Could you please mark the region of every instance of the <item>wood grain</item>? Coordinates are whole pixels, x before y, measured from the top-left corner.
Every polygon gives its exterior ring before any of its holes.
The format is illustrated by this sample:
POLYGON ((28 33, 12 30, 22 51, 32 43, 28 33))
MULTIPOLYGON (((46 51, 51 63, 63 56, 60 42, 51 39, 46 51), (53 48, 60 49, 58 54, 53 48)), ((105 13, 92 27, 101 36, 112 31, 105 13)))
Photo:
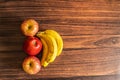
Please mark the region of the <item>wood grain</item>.
MULTIPOLYGON (((86 76, 109 75, 119 75, 120 73, 120 18, 120 1, 118 0, 28 0, 0 0, 0 78, 1 80, 8 79, 35 79, 42 79, 46 80, 50 79, 61 80, 65 79, 66 80, 82 80, 85 78, 79 76, 86 76), (62 54, 56 59, 54 63, 50 64, 47 68, 43 68, 42 71, 37 74, 32 76, 25 73, 22 68, 21 66, 22 62, 27 55, 23 52, 22 47, 25 38, 22 34, 20 30, 20 26, 23 21, 28 18, 32 18, 36 20, 40 25, 40 30, 42 31, 48 29, 53 29, 59 32, 62 37, 64 41, 64 48, 62 54)), ((87 79, 94 80, 98 78, 96 77, 93 78, 89 77, 84 80, 89 80, 87 79)), ((110 80, 107 76, 106 80, 110 80)), ((120 80, 118 78, 118 77, 114 79, 120 80)), ((98 80, 99 80, 103 78, 99 78, 98 80)), ((113 80, 113 79, 112 77, 111 80, 113 80)), ((40 55, 37 56, 40 57, 40 55)))

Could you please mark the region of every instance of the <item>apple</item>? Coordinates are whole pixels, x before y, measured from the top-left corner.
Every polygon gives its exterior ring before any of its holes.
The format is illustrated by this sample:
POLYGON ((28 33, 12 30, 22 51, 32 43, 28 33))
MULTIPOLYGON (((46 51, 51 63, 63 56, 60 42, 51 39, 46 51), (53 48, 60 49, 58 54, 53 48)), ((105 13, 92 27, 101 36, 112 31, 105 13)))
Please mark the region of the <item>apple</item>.
POLYGON ((21 25, 21 27, 22 33, 26 36, 33 36, 38 32, 39 28, 39 24, 33 19, 29 19, 25 20, 21 25))
POLYGON ((41 65, 40 61, 37 57, 33 56, 28 56, 30 57, 26 57, 23 62, 22 66, 24 71, 29 74, 37 74, 41 69, 41 65))
POLYGON ((42 44, 41 40, 36 37, 27 37, 27 38, 24 43, 23 48, 24 51, 29 55, 33 56, 39 54, 42 49, 42 44))

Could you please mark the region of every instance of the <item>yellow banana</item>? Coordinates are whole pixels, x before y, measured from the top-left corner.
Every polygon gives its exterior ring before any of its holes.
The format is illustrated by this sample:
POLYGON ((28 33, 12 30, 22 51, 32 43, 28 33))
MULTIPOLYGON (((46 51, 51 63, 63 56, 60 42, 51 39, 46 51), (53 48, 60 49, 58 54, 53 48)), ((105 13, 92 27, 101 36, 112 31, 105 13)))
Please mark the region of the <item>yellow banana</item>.
POLYGON ((46 30, 45 33, 50 35, 54 37, 56 41, 58 50, 57 55, 58 57, 61 53, 63 48, 63 42, 62 38, 59 33, 54 30, 46 30))
MULTIPOLYGON (((48 47, 46 41, 43 41, 45 40, 41 38, 41 41, 43 45, 43 52, 41 61, 41 65, 44 67, 49 66, 47 65, 50 64, 45 61, 48 54, 48 47)), ((40 38, 39 34, 38 37, 40 38)))
MULTIPOLYGON (((51 35, 47 34, 44 32, 38 32, 37 36, 41 36, 39 37, 44 40, 47 44, 48 48, 48 53, 45 59, 46 62, 49 63, 53 62, 55 59, 57 55, 57 44, 55 40, 51 35)), ((44 53, 43 52, 43 54, 44 54, 44 53)), ((44 57, 44 56, 43 55, 43 57, 44 57)))

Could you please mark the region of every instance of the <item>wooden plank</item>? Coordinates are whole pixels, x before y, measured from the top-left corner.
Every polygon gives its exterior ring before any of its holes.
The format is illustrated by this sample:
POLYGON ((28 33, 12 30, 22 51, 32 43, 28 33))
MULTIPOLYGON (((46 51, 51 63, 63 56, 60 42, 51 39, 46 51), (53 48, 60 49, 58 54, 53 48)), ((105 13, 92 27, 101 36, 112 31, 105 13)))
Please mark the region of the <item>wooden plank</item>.
MULTIPOLYGON (((120 48, 120 35, 83 35, 79 36, 62 36, 64 43, 64 49, 85 49, 100 48, 120 48)), ((22 47, 24 42, 26 38, 21 36, 21 37, 14 36, 11 36, 7 37, 0 37, 0 43, 1 43, 0 47, 0 51, 11 51, 18 50, 18 51, 22 50, 22 47)))
MULTIPOLYGON (((50 78, 56 79, 60 80, 57 78, 64 77, 60 79, 62 80, 64 78, 69 77, 86 76, 105 75, 109 75, 118 74, 119 76, 120 70, 119 64, 120 60, 120 45, 120 26, 119 28, 120 22, 120 1, 118 0, 97 0, 99 1, 93 0, 28 0, 30 1, 24 0, 1 0, 0 3, 0 79, 35 79, 43 78, 42 79, 48 78, 47 80, 50 78), (64 46, 63 53, 56 59, 54 63, 50 64, 47 68, 43 68, 41 72, 38 74, 33 76, 26 74, 23 70, 21 65, 23 60, 27 55, 23 52, 22 47, 25 37, 21 34, 20 27, 21 24, 23 20, 28 19, 28 18, 32 18, 39 22, 41 31, 48 29, 53 29, 59 32, 63 38, 64 42, 64 46)), ((82 79, 84 78, 78 78, 79 79, 77 80, 82 79)), ((40 55, 37 56, 40 57, 40 55)))
MULTIPOLYGON (((120 34, 119 27, 120 29, 119 24, 107 23, 108 24, 104 23, 93 23, 93 24, 91 23, 88 25, 86 21, 84 24, 87 24, 87 25, 80 26, 64 23, 66 24, 54 24, 53 25, 52 20, 48 20, 52 22, 50 24, 50 22, 45 24, 44 22, 44 24, 40 24, 40 29, 42 30, 49 29, 53 29, 57 31, 62 35, 118 35, 120 34)), ((2 19, 1 23, 4 23, 0 25, 1 26, 0 33, 1 36, 13 35, 17 35, 19 36, 21 35, 20 28, 20 24, 23 22, 18 20, 17 22, 17 19, 14 19, 12 22, 12 18, 10 22, 10 19, 2 19), (7 32, 8 34, 5 33, 7 32), (7 26, 7 30, 6 28, 7 26), (9 24, 6 24, 7 23, 9 24), (12 34, 9 34, 10 33, 12 34)), ((41 22, 40 22, 38 23, 43 23, 41 22)), ((77 24, 76 22, 75 24, 77 24)), ((47 20, 46 21, 47 23, 47 20)))
MULTIPOLYGON (((118 63, 120 62, 120 49, 118 48, 97 48, 95 49, 91 49, 73 50, 64 50, 61 56, 57 57, 54 63, 50 64, 51 65, 46 68, 42 68, 42 71, 38 74, 34 76, 31 77, 35 78, 39 78, 50 77, 52 78, 57 77, 68 77, 81 76, 100 75, 104 75, 119 74, 120 68, 118 63), (52 73, 52 74, 49 73, 53 72, 52 73)), ((29 79, 31 78, 30 76, 32 75, 27 75, 21 68, 21 66, 22 62, 26 55, 23 52, 19 51, 21 52, 15 51, 17 52, 9 51, 1 51, 0 54, 0 71, 1 75, 0 76, 4 78, 5 77, 20 76, 15 79, 21 79, 26 78, 24 79, 29 79)))

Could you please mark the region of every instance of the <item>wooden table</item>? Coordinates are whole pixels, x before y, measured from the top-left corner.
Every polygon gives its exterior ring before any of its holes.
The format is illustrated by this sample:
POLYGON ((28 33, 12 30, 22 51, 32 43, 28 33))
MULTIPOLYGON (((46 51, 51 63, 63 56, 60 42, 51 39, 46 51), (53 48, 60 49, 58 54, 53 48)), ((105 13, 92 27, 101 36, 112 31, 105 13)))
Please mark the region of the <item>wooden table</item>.
POLYGON ((120 1, 118 0, 0 0, 0 80, 8 79, 9 80, 19 79, 24 80, 30 79, 33 80, 43 78, 40 80, 47 80, 51 78, 57 80, 63 80, 65 77, 65 80, 101 80, 102 78, 106 78, 106 80, 110 80, 108 79, 115 80, 119 80, 118 78, 120 71, 120 1), (64 48, 62 54, 56 59, 54 63, 50 64, 47 68, 42 68, 41 72, 40 72, 36 75, 29 75, 24 72, 21 65, 23 61, 26 56, 22 49, 23 41, 24 43, 25 37, 21 34, 20 27, 21 23, 26 19, 30 19, 29 18, 35 19, 40 25, 40 30, 52 29, 58 31, 61 35, 63 37, 64 43, 64 48), (99 77, 79 77, 81 76, 99 76, 99 77), (101 76, 101 78, 100 75, 107 75, 105 76, 101 76))

